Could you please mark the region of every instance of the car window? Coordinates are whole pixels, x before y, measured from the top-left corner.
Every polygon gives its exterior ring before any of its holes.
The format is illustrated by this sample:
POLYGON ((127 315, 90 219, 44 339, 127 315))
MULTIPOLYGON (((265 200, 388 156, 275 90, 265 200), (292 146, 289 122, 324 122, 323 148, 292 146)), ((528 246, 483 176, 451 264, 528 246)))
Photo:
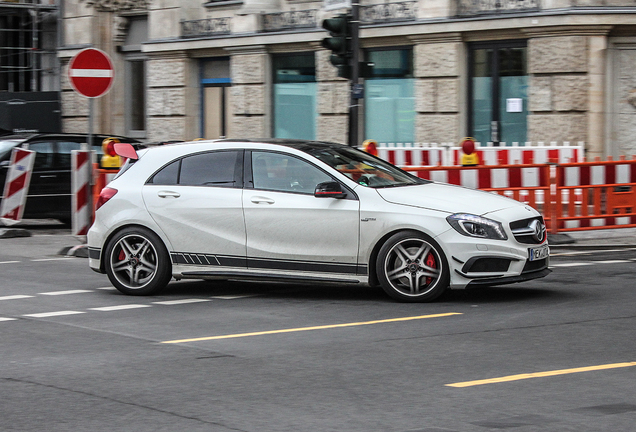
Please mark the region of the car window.
POLYGON ((164 185, 174 185, 178 184, 179 171, 181 160, 178 160, 171 163, 163 168, 158 172, 154 175, 148 183, 164 185))
POLYGON ((0 161, 3 160, 9 160, 9 157, 12 150, 15 146, 19 144, 22 140, 4 140, 0 141, 0 161))
POLYGON ((29 149, 37 152, 35 157, 34 166, 34 170, 38 170, 51 169, 54 167, 53 161, 54 151, 52 142, 34 142, 29 144, 29 149))
POLYGON ((427 183, 427 181, 410 174, 376 157, 372 156, 367 153, 345 146, 339 146, 337 147, 311 147, 305 150, 308 153, 342 173, 357 183, 366 187, 376 188, 380 188, 404 186, 427 183))
POLYGON ((253 183, 255 189, 313 194, 317 185, 323 182, 332 181, 332 178, 327 174, 309 163, 291 155, 278 153, 262 152, 252 152, 252 161, 253 183))
POLYGON ((57 141, 57 167, 60 169, 71 170, 71 150, 81 150, 81 144, 77 142, 63 141, 57 141))
POLYGON ((186 157, 181 160, 181 167, 179 177, 179 185, 197 185, 224 187, 234 187, 236 184, 236 171, 239 166, 238 161, 239 155, 239 151, 220 151, 198 154, 186 157))

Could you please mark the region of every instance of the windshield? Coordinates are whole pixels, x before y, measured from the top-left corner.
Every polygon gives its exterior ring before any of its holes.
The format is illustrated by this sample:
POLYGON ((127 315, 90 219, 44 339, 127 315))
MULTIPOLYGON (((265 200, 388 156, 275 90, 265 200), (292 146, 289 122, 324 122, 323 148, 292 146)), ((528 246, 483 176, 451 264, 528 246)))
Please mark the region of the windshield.
POLYGON ((12 149, 21 142, 25 140, 21 139, 14 139, 12 140, 0 140, 0 161, 5 159, 8 160, 12 149))
POLYGON ((353 148, 347 147, 312 147, 303 150, 342 173, 356 182, 364 186, 374 188, 381 188, 413 185, 427 183, 427 181, 414 176, 380 159, 369 154, 353 148))

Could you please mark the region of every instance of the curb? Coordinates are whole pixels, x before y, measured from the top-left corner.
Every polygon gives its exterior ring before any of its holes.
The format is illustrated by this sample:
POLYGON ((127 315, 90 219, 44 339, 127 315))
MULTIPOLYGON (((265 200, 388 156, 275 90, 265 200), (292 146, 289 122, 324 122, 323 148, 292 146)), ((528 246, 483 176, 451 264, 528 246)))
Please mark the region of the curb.
POLYGON ((19 228, 1 228, 0 231, 0 239, 14 238, 23 237, 30 237, 32 236, 31 232, 25 229, 19 228))
POLYGON ((58 252, 58 255, 62 255, 71 257, 88 258, 88 249, 87 245, 78 245, 74 246, 69 246, 64 248, 58 252))
POLYGON ((577 241, 573 238, 567 234, 548 234, 548 242, 550 246, 567 245, 571 245, 577 243, 577 241))

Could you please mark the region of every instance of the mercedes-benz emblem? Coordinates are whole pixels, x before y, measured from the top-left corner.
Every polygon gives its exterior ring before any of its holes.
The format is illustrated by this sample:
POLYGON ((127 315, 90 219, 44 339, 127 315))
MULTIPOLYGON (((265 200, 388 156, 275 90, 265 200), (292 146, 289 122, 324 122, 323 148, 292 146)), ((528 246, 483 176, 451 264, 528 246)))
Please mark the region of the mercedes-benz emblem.
POLYGON ((545 233, 546 229, 544 224, 539 221, 540 220, 534 219, 536 220, 531 221, 529 225, 528 224, 529 227, 533 232, 532 236, 535 241, 539 243, 543 242, 543 241, 545 237, 545 233))

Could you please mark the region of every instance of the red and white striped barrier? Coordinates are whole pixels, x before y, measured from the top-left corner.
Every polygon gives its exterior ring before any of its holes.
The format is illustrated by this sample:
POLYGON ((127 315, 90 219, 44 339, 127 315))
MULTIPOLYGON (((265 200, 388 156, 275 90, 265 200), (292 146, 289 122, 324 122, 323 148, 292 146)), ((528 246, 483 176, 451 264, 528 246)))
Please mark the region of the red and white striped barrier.
MULTIPOLYGON (((550 162, 567 163, 584 161, 584 142, 574 146, 565 141, 561 146, 554 142, 544 146, 540 141, 538 145, 528 142, 509 146, 502 142, 500 147, 494 147, 491 142, 483 146, 477 143, 476 153, 479 157, 479 165, 543 164, 550 162)), ((377 147, 379 157, 393 164, 404 167, 409 166, 460 166, 462 153, 461 147, 456 146, 455 143, 418 143, 414 144, 408 143, 387 143, 377 147)))
POLYGON ((92 203, 91 184, 92 174, 91 151, 73 150, 71 155, 72 163, 71 183, 72 201, 72 235, 86 235, 91 224, 93 215, 92 203))
POLYGON ((539 166, 507 166, 505 167, 468 167, 460 169, 448 167, 442 167, 416 171, 417 176, 425 179, 477 189, 531 188, 535 188, 549 185, 549 180, 546 171, 539 166))
POLYGON ((406 147, 378 147, 378 157, 398 166, 433 166, 442 165, 444 161, 444 153, 446 149, 439 147, 411 148, 406 147))
MULTIPOLYGON (((524 164, 542 164, 550 162, 566 163, 573 162, 583 162, 584 150, 581 146, 564 146, 560 147, 544 146, 539 147, 478 147, 476 151, 479 157, 480 165, 501 165, 524 164)), ((454 165, 460 165, 462 152, 460 147, 453 147, 451 150, 454 165)))
MULTIPOLYGON (((633 187, 636 183, 636 164, 632 162, 611 161, 580 164, 576 164, 572 166, 561 166, 557 168, 559 172, 557 188, 561 191, 561 203, 567 204, 571 201, 580 207, 595 207, 594 213, 618 214, 636 213, 636 191, 633 187), (610 185, 602 190, 598 186, 610 185)), ((636 224, 636 218, 632 216, 618 216, 603 218, 582 218, 574 220, 564 220, 563 228, 568 229, 628 225, 636 224)), ((567 215, 576 218, 576 214, 567 215)), ((589 214, 586 209, 585 214, 589 214)))
POLYGON ((3 198, 0 207, 0 219, 6 225, 12 225, 18 223, 22 219, 25 205, 36 152, 29 150, 18 148, 14 148, 12 152, 11 158, 4 189, 3 198))

